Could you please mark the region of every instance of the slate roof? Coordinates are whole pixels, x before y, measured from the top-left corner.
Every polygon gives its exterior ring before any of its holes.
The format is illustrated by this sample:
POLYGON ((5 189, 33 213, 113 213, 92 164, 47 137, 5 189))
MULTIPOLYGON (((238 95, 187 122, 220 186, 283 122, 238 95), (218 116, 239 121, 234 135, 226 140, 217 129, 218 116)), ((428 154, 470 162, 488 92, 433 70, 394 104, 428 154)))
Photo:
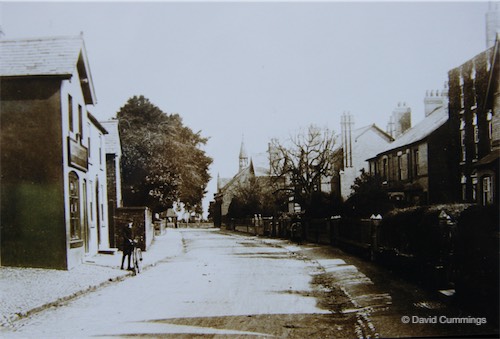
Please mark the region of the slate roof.
POLYGON ((404 146, 410 145, 419 142, 423 140, 444 124, 448 119, 448 110, 443 106, 439 106, 428 116, 419 123, 412 128, 406 131, 398 138, 394 142, 390 143, 384 151, 380 152, 377 156, 386 153, 404 146))
POLYGON ((38 76, 61 76, 66 78, 70 78, 74 72, 77 66, 81 77, 89 80, 81 87, 84 87, 84 93, 87 94, 87 104, 95 103, 95 96, 83 38, 80 34, 77 36, 67 36, 6 40, 0 40, 0 76, 5 77, 38 76))
POLYGON ((0 40, 0 76, 6 76, 46 75, 71 75, 74 71, 82 44, 82 39, 79 37, 55 37, 51 38, 40 38, 16 40, 0 40))
POLYGON ((121 142, 119 134, 118 125, 118 120, 109 120, 107 121, 102 121, 100 122, 108 132, 105 139, 105 144, 106 154, 112 154, 121 155, 121 142))

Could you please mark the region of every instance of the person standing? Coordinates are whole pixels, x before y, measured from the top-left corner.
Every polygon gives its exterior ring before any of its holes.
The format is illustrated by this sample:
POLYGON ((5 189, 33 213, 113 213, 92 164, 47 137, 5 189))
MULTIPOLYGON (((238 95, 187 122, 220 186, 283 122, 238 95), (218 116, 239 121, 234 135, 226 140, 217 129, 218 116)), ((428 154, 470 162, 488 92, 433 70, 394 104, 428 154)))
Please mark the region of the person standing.
POLYGON ((122 271, 123 269, 125 258, 126 257, 128 257, 128 270, 132 270, 131 263, 131 255, 134 247, 134 243, 132 237, 132 230, 133 222, 129 221, 125 226, 123 232, 123 252, 121 266, 122 271))

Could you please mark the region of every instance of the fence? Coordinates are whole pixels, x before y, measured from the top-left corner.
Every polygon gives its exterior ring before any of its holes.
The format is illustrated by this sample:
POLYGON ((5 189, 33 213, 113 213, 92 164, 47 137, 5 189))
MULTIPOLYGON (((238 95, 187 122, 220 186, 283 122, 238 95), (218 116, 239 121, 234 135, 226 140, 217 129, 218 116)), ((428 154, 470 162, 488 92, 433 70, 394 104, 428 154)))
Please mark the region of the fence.
MULTIPOLYGON (((300 220, 303 226, 302 231, 302 238, 310 242, 329 245, 339 245, 344 244, 370 250, 373 245, 373 233, 380 222, 377 220, 373 221, 369 219, 357 220, 333 219, 316 219, 300 220)), ((243 219, 231 219, 226 224, 227 229, 254 235, 275 237, 280 238, 290 239, 292 235, 292 231, 291 227, 293 222, 290 218, 276 219, 269 217, 265 217, 256 222, 254 219, 249 218, 243 219)))
MULTIPOLYGON (((433 212, 432 216, 426 219, 427 226, 416 225, 412 228, 400 225, 399 229, 395 229, 391 224, 383 225, 380 219, 353 219, 343 218, 311 219, 301 220, 302 226, 302 234, 300 238, 313 243, 337 246, 364 256, 373 261, 377 260, 391 265, 395 265, 416 273, 429 280, 431 284, 441 287, 447 287, 452 279, 452 239, 454 232, 455 224, 441 214, 433 212)), ((250 219, 232 219, 226 224, 228 229, 253 235, 292 239, 292 220, 288 218, 279 219, 263 218, 257 221, 250 219)))

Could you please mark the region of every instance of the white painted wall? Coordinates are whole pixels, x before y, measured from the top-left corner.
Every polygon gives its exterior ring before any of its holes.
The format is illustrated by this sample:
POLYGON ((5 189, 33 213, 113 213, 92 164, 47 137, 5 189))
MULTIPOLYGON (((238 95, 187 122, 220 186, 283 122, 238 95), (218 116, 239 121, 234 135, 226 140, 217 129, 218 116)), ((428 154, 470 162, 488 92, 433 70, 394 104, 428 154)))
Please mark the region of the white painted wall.
POLYGON ((68 270, 82 262, 85 255, 95 255, 99 249, 109 247, 107 203, 106 173, 104 143, 103 133, 89 120, 85 103, 78 73, 76 69, 70 80, 63 80, 61 86, 61 103, 62 137, 63 152, 62 159, 65 202, 65 220, 68 260, 68 270), (89 230, 88 234, 89 240, 88 253, 86 253, 85 239, 83 247, 71 248, 70 243, 69 184, 69 172, 74 172, 78 175, 80 186, 80 218, 82 226, 82 238, 85 238, 84 222, 84 211, 88 211, 89 230), (88 171, 75 168, 69 165, 68 146, 67 137, 77 140, 81 140, 81 144, 90 149, 89 167, 88 171), (72 96, 73 108, 73 131, 70 131, 68 107, 69 103, 68 94, 72 96), (103 209, 100 213, 100 242, 98 242, 97 217, 97 208, 103 209), (84 200, 84 182, 86 182, 87 190, 87 208, 83 206, 84 200), (99 183, 99 206, 96 206, 96 183, 99 183), (79 105, 82 109, 82 127, 79 126, 79 105), (80 129, 83 133, 83 138, 79 135, 80 129), (100 147, 103 152, 98 152, 100 147))

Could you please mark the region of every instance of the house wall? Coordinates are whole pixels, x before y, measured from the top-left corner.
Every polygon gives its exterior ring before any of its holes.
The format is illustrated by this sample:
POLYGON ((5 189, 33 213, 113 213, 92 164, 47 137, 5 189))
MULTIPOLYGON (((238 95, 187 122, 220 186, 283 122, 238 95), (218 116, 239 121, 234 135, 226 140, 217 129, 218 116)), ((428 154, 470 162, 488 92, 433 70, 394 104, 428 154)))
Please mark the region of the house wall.
POLYGON ((87 173, 89 192, 89 201, 93 201, 92 206, 89 206, 93 217, 90 221, 90 234, 91 238, 89 242, 90 247, 88 253, 91 255, 97 254, 98 250, 109 248, 109 236, 108 227, 109 223, 108 216, 107 174, 104 142, 105 136, 101 130, 96 127, 93 123, 90 123, 90 140, 89 169, 87 173))
POLYGON ((446 123, 428 137, 428 158, 427 160, 429 176, 429 203, 450 203, 456 201, 453 192, 453 181, 449 174, 451 173, 453 167, 450 159, 448 156, 450 148, 449 137, 449 128, 448 123, 446 123))
POLYGON ((456 201, 473 202, 477 200, 478 180, 475 170, 475 163, 491 151, 490 122, 493 111, 493 102, 486 97, 488 83, 491 72, 493 53, 494 49, 490 48, 463 64, 449 71, 448 75, 449 81, 449 111, 450 127, 452 135, 452 154, 453 166, 451 174, 454 180, 454 197, 456 201))
POLYGON ((388 141, 373 129, 368 129, 368 130, 358 137, 359 138, 352 137, 352 167, 344 168, 340 175, 340 183, 341 195, 344 200, 348 198, 353 192, 351 187, 354 183, 354 180, 361 175, 361 170, 363 169, 367 172, 369 172, 369 164, 366 159, 373 157, 385 148, 386 148, 389 143, 388 141))
POLYGON ((85 103, 78 72, 76 68, 71 80, 64 80, 61 85, 61 116, 62 126, 64 182, 65 198, 64 204, 67 211, 65 221, 67 242, 68 270, 80 264, 86 255, 95 255, 99 249, 109 249, 107 203, 107 193, 104 142, 104 132, 100 130, 88 116, 89 105, 85 103), (78 176, 80 197, 79 202, 79 210, 81 231, 78 239, 72 238, 71 232, 69 179, 70 173, 74 173, 78 176), (72 139, 83 148, 87 148, 87 155, 86 160, 87 168, 82 168, 70 162, 68 140, 72 139), (69 111, 69 94, 71 96, 73 115, 73 120, 71 125, 69 111))
POLYGON ((1 81, 0 109, 1 171, 2 175, 1 190, 1 264, 7 266, 22 266, 67 269, 65 217, 65 185, 63 167, 61 163, 64 146, 61 119, 60 79, 39 78, 23 79, 3 79, 1 81))
POLYGON ((429 165, 430 159, 428 142, 424 141, 415 144, 402 147, 380 155, 377 158, 371 159, 370 173, 380 175, 384 181, 384 187, 394 199, 404 200, 413 204, 426 204, 429 200, 429 165), (384 172, 384 162, 388 163, 384 172))

